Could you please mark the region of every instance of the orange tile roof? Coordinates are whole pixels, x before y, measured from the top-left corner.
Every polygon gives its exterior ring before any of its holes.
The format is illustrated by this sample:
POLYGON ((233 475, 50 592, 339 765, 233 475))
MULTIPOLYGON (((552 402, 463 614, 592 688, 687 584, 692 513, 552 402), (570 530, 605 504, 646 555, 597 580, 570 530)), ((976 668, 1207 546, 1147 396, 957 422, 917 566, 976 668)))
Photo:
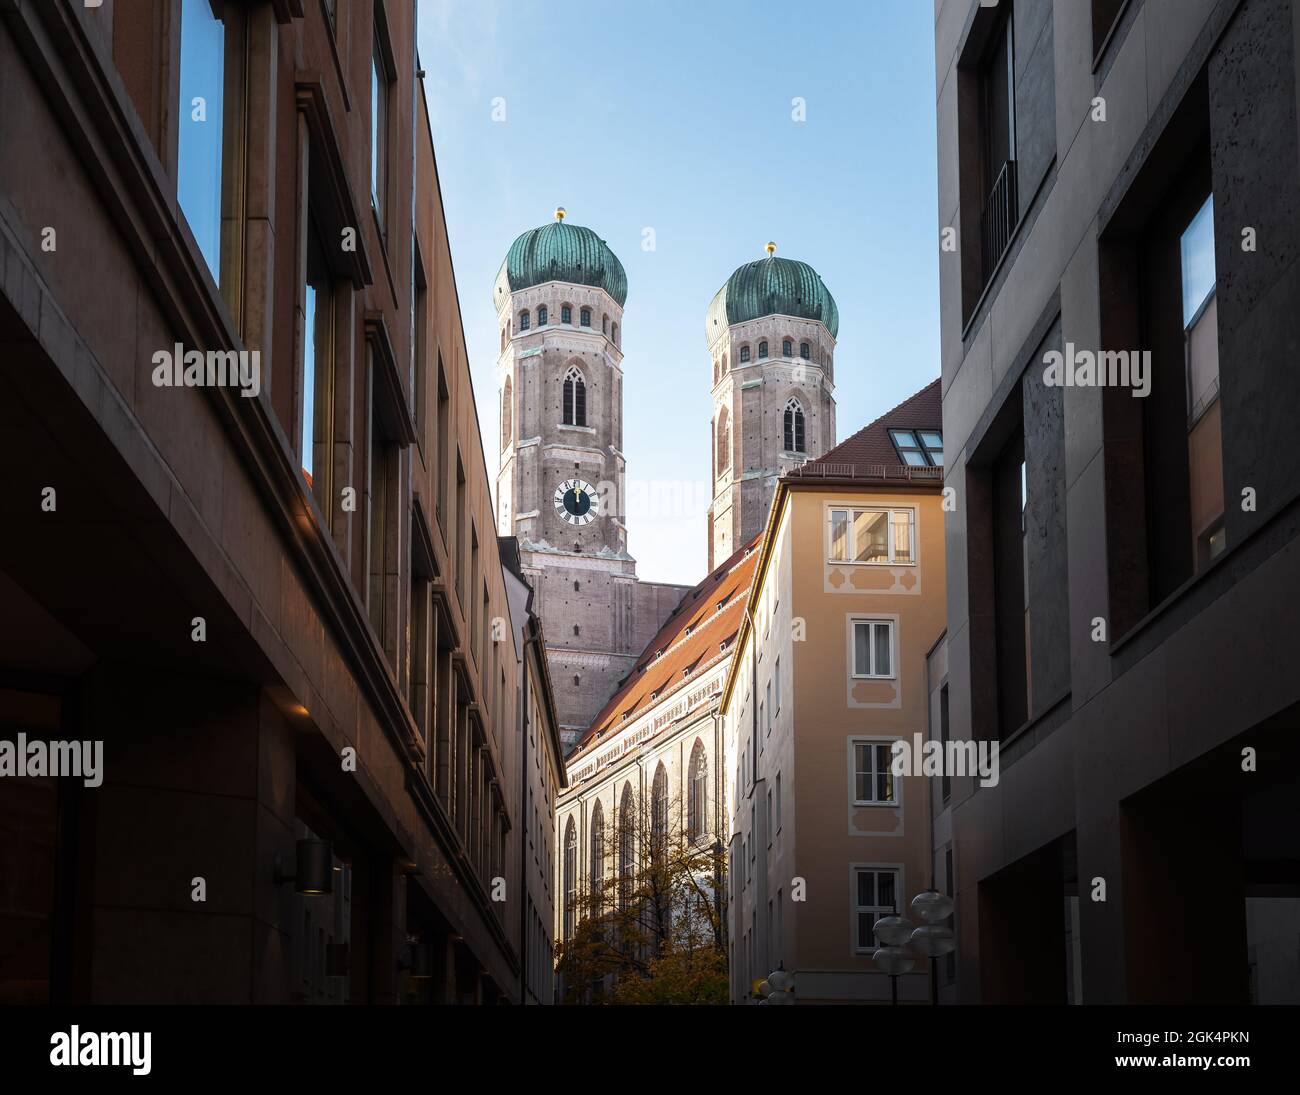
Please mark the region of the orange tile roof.
POLYGON ((688 669, 692 676, 724 656, 723 643, 729 651, 741 624, 759 554, 760 535, 725 561, 682 598, 681 602, 645 649, 633 669, 594 720, 567 761, 571 764, 573 759, 625 721, 663 701, 692 679, 683 674, 688 669))

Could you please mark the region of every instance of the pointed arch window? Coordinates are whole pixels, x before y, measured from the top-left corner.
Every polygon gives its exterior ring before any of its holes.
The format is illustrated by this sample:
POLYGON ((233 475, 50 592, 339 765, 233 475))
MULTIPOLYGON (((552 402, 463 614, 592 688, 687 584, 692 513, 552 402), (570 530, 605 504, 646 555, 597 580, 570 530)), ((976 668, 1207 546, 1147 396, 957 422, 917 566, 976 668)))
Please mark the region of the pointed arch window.
POLYGON ((631 783, 625 783, 621 796, 617 820, 618 828, 618 882, 620 907, 625 907, 631 895, 633 882, 636 832, 635 821, 635 798, 631 783))
POLYGON ((537 320, 538 326, 545 326, 548 322, 548 309, 546 305, 539 305, 537 312, 537 320))
POLYGON ((513 389, 511 377, 507 376, 503 388, 501 414, 501 433, 502 437, 501 444, 502 449, 506 448, 511 442, 513 425, 512 416, 512 395, 513 389))
POLYGON ((729 410, 725 405, 719 413, 716 428, 717 452, 716 466, 718 477, 730 469, 731 444, 731 428, 729 410))
POLYGON ((530 313, 527 309, 520 312, 519 319, 519 329, 522 331, 526 331, 530 329, 530 313))
POLYGON ((663 852, 668 833, 668 802, 666 769, 661 761, 657 768, 653 779, 651 797, 651 854, 657 857, 663 852))
POLYGON ((688 838, 694 842, 705 834, 707 827, 707 795, 708 764, 702 740, 697 738, 692 749, 689 766, 688 805, 688 838))
POLYGON ((563 859, 564 894, 563 930, 565 939, 572 939, 574 931, 577 897, 577 835, 572 815, 566 824, 563 859))
POLYGON ((802 453, 806 451, 805 442, 805 417, 800 402, 794 396, 788 400, 784 410, 784 451, 802 453))
POLYGON ((563 383, 563 425, 587 426, 586 405, 586 387, 582 372, 574 365, 565 375, 563 383))
POLYGON ((597 801, 592 812, 591 827, 589 883, 594 910, 599 914, 604 874, 604 836, 603 806, 597 801))

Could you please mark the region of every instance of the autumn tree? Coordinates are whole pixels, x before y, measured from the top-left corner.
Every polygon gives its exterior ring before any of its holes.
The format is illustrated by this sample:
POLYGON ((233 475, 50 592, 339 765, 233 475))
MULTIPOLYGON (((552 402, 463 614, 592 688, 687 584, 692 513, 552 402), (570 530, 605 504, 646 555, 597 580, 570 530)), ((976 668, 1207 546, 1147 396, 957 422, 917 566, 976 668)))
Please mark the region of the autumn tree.
POLYGON ((670 801, 665 791, 666 777, 660 768, 648 804, 639 805, 629 790, 609 825, 596 817, 589 839, 586 886, 573 896, 572 935, 558 945, 558 964, 566 1003, 671 1003, 726 1004, 729 996, 726 926, 725 849, 710 833, 691 834, 679 800, 670 801))

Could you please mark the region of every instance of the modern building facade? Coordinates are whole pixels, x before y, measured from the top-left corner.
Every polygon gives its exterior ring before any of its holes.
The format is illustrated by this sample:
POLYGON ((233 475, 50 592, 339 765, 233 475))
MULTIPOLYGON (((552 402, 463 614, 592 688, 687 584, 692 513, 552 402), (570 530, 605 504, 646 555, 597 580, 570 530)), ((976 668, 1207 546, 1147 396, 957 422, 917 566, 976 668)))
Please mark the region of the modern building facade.
POLYGON ((932 681, 954 739, 1000 742, 1002 776, 996 788, 954 778, 947 805, 936 803, 936 862, 953 861, 958 941, 953 998, 964 1002, 1296 1002, 1300 997, 1300 783, 1296 773, 1300 685, 1290 665, 1300 581, 1299 375, 1293 365, 1300 342, 1299 70, 1300 10, 1289 0, 1094 0, 1090 3, 946 0, 936 6, 945 469, 955 508, 948 515, 948 630, 932 681))
POLYGON ((517 686, 520 748, 520 815, 526 830, 519 846, 523 884, 520 933, 520 1000, 525 1006, 555 1003, 555 860, 556 840, 555 809, 558 796, 567 785, 558 718, 555 711, 542 620, 536 612, 533 592, 524 579, 516 540, 502 537, 499 541, 519 667, 517 686))
POLYGON ((565 746, 572 748, 636 662, 638 656, 690 587, 640 581, 626 544, 626 459, 623 449, 623 309, 627 295, 626 274, 616 254, 590 229, 564 221, 564 209, 557 209, 555 222, 525 232, 512 243, 493 287, 500 332, 500 462, 497 480, 498 528, 519 539, 522 564, 547 624, 552 675, 565 746))
POLYGON ((768 243, 766 258, 737 267, 715 296, 706 315, 706 335, 712 367, 712 496, 709 512, 709 567, 727 558, 763 531, 779 475, 835 445, 834 352, 839 325, 838 307, 819 275, 809 264, 775 255, 776 244, 768 243))
POLYGON ((4 894, 0 994, 6 1001, 493 1002, 520 998, 527 892, 537 908, 546 897, 520 875, 529 831, 523 805, 550 799, 523 778, 523 726, 545 740, 545 679, 512 642, 512 586, 502 567, 419 71, 412 3, 164 0, 134 4, 55 1, 0 8, 0 96, 23 107, 0 115, 0 420, 0 451, 13 504, 0 546, 0 758, 20 736, 96 744, 103 756, 93 780, 0 768, 4 894), (531 715, 520 718, 520 681, 528 682, 531 715))
MULTIPOLYGON (((943 630, 945 587, 940 390, 938 380, 817 459, 789 471, 778 480, 770 517, 759 548, 748 606, 721 696, 727 805, 732 1000, 753 1003, 756 984, 777 968, 792 974, 797 1004, 891 1002, 892 980, 873 965, 875 921, 907 913, 910 897, 931 887, 928 781, 921 773, 895 775, 893 745, 900 740, 911 748, 927 734, 927 653, 943 630)), ((898 979, 898 1000, 919 1003, 930 999, 930 971, 922 965, 898 979)))

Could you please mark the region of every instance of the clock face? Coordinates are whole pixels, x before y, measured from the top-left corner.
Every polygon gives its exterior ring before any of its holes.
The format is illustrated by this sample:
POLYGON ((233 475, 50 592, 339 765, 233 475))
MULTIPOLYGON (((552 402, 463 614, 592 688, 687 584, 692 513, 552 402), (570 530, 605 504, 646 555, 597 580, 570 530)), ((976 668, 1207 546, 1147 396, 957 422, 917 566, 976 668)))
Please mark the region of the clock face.
POLYGON ((580 479, 570 479, 559 484, 554 493, 554 505, 560 516, 567 522, 573 525, 586 525, 598 516, 598 497, 593 487, 588 483, 580 479))

